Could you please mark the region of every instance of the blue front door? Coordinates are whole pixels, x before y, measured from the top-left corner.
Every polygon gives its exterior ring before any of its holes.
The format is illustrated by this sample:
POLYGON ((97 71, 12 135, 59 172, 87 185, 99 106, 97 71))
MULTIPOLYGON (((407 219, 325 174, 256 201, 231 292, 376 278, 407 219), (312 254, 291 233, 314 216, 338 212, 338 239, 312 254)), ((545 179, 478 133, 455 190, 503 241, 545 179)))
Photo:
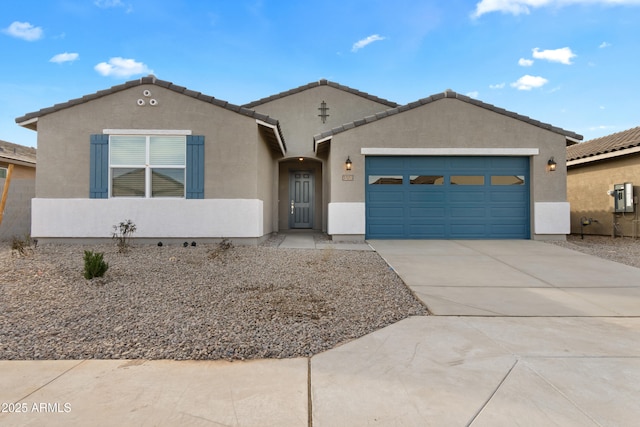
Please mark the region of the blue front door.
POLYGON ((530 235, 529 182, 529 157, 449 156, 390 156, 386 157, 367 157, 365 165, 366 219, 366 238, 425 239, 528 239, 530 235))
POLYGON ((290 183, 289 228, 313 228, 313 216, 314 208, 313 204, 314 194, 314 176, 312 171, 292 171, 290 177, 290 183))

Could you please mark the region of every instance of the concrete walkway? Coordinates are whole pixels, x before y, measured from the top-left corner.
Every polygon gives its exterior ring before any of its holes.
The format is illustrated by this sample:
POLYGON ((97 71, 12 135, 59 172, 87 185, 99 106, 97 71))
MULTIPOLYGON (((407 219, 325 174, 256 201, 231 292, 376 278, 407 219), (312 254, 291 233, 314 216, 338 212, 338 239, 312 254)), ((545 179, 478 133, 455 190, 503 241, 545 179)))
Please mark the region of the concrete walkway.
POLYGON ((374 249, 367 243, 349 242, 334 242, 330 240, 325 240, 319 239, 316 241, 314 232, 302 231, 295 231, 285 232, 285 237, 278 247, 279 248, 296 249, 323 249, 346 250, 371 251, 374 249))
POLYGON ((85 361, 0 361, 0 425, 208 426, 215 425, 248 426, 547 426, 635 426, 640 418, 640 305, 640 269, 634 269, 544 243, 528 241, 483 242, 455 241, 375 241, 371 243, 436 315, 410 318, 309 359, 263 360, 246 362, 89 360, 85 361))

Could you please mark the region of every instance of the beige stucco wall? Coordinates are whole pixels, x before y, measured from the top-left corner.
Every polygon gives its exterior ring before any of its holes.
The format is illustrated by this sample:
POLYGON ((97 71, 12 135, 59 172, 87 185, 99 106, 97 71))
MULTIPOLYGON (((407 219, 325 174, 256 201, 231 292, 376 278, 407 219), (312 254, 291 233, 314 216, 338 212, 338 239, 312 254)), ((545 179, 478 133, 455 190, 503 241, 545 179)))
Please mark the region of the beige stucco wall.
POLYGON ((40 198, 88 198, 89 192, 90 134, 101 134, 104 129, 154 129, 191 130, 193 135, 205 135, 205 198, 259 198, 257 173, 258 167, 258 147, 265 144, 260 136, 255 119, 195 99, 155 85, 141 85, 40 117, 38 121, 38 156, 42 161, 37 170, 36 196, 40 198), (148 103, 142 107, 137 105, 137 99, 145 99, 148 103), (149 106, 148 99, 158 100, 158 106, 149 106), (143 96, 145 88, 152 92, 149 98, 143 96))
MULTIPOLYGON (((614 215, 612 213, 614 209, 614 199, 606 193, 613 189, 613 184, 622 184, 630 181, 634 186, 634 196, 640 196, 640 153, 617 158, 575 166, 568 168, 567 184, 568 188, 568 199, 571 205, 571 232, 577 234, 581 233, 580 221, 582 217, 595 219, 599 221, 583 228, 584 234, 612 235, 614 215)), ((634 213, 617 214, 617 222, 621 233, 625 236, 637 236, 640 232, 640 227, 634 230, 634 220, 638 219, 637 205, 634 213)))
POLYGON ((281 163, 277 176, 277 222, 273 229, 284 230, 289 229, 289 172, 297 170, 310 170, 314 172, 315 180, 314 229, 326 231, 326 215, 328 195, 327 179, 323 176, 323 170, 326 166, 327 155, 317 156, 314 151, 313 136, 338 126, 390 108, 386 105, 349 92, 326 85, 322 85, 253 107, 257 111, 279 120, 287 148, 286 158, 290 160, 281 163), (318 108, 323 101, 327 104, 329 116, 323 124, 318 108), (304 158, 303 162, 299 161, 300 156, 304 158))
MULTIPOLYGON (((335 135, 331 141, 330 156, 332 163, 330 171, 331 198, 330 203, 341 202, 365 202, 364 167, 365 156, 360 154, 363 147, 428 148, 539 148, 539 154, 531 157, 530 170, 531 208, 538 202, 566 202, 566 144, 565 137, 519 120, 453 98, 444 98, 399 114, 393 115, 335 135), (342 181, 346 156, 352 158, 354 181, 342 181), (547 170, 547 162, 552 155, 557 163, 557 169, 554 173, 547 170)), ((532 211, 532 229, 534 216, 532 211)))
MULTIPOLYGON (((5 240, 9 240, 14 237, 23 239, 30 234, 31 226, 31 200, 35 195, 35 168, 14 164, 11 176, 3 218, 0 224, 0 241, 5 240)), ((0 195, 2 194, 6 183, 6 179, 0 177, 0 195)), ((0 167, 8 168, 9 163, 0 161, 0 167)))
POLYGON ((263 223, 264 233, 268 234, 276 230, 273 218, 277 218, 277 204, 274 200, 277 194, 274 185, 277 179, 277 161, 282 155, 274 153, 269 147, 264 134, 264 130, 260 134, 261 141, 254 153, 256 157, 257 171, 257 198, 263 201, 263 223))
POLYGON ((279 120, 287 147, 287 157, 316 157, 313 144, 313 136, 317 134, 390 108, 386 105, 346 91, 325 85, 315 87, 253 107, 257 111, 270 116, 279 120), (319 116, 320 112, 318 109, 322 101, 326 102, 329 116, 324 124, 319 116))

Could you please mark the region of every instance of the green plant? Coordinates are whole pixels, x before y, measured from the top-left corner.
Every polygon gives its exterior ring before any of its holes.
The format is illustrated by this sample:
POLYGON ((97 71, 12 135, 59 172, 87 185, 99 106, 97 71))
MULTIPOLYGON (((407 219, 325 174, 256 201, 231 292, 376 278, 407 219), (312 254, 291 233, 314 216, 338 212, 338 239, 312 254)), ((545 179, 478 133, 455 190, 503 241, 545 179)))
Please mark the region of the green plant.
POLYGON ((102 277, 108 269, 109 265, 104 261, 103 257, 104 253, 94 253, 91 251, 84 250, 84 277, 89 280, 95 277, 102 277))
POLYGON ((117 240, 118 244, 119 252, 123 253, 127 251, 130 245, 130 239, 132 235, 136 230, 136 225, 129 218, 128 220, 121 222, 117 225, 112 226, 114 230, 112 234, 112 238, 117 240))

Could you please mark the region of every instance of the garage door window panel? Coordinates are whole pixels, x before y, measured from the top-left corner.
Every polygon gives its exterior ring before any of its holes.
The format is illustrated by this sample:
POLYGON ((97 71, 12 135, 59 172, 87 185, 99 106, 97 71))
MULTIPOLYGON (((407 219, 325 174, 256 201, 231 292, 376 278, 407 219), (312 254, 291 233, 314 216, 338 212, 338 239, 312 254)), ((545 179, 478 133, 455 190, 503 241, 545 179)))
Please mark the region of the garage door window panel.
POLYGON ((444 185, 444 175, 410 175, 410 185, 444 185))
POLYGON ((521 185, 525 185, 525 177, 522 175, 491 175, 491 186, 500 186, 521 185))
POLYGON ((464 185, 477 186, 481 186, 485 185, 485 177, 482 175, 452 175, 450 178, 451 185, 464 185))
POLYGON ((370 175, 368 181, 370 185, 403 185, 403 175, 370 175))

